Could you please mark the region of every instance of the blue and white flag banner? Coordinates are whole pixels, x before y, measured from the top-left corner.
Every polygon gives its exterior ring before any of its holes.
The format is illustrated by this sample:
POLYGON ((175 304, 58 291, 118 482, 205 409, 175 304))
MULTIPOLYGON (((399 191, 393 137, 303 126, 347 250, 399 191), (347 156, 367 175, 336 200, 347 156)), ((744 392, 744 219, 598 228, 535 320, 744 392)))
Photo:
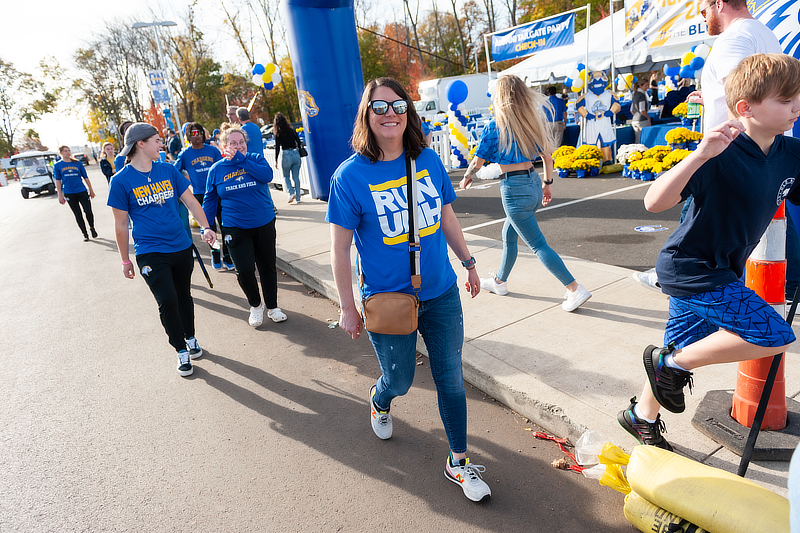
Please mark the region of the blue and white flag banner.
POLYGON ((168 85, 163 70, 152 70, 148 72, 149 84, 153 95, 153 99, 156 106, 166 105, 168 106, 170 102, 168 85))
POLYGON ((752 6, 748 1, 748 6, 754 12, 754 16, 763 23, 775 34, 779 41, 783 52, 796 58, 800 59, 800 0, 777 0, 762 2, 756 1, 752 6))
POLYGON ((573 12, 541 21, 537 21, 503 32, 492 35, 492 60, 496 62, 523 57, 545 50, 573 44, 575 31, 575 17, 573 12))

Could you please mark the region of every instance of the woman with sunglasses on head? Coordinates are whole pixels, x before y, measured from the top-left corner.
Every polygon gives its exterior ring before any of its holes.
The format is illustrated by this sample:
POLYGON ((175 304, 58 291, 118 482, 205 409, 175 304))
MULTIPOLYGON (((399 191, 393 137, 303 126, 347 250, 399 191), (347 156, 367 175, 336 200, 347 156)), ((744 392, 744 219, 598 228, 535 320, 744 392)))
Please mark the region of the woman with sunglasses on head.
MULTIPOLYGON (((189 183, 171 164, 158 162, 161 141, 155 127, 144 123, 134 123, 126 130, 125 143, 121 155, 126 157, 127 164, 115 174, 109 186, 108 203, 114 214, 116 240, 121 259, 123 275, 132 280, 135 276, 135 269, 129 257, 128 216, 132 221, 132 233, 137 266, 158 304, 160 318, 171 345, 177 352, 177 372, 184 377, 193 374, 192 360, 202 356, 202 351, 195 337, 194 307, 190 289, 193 266, 192 241, 185 231, 178 209, 179 202, 185 205, 201 225, 207 226, 205 214, 189 189, 189 183)), ((202 238, 210 245, 216 240, 216 234, 208 228, 202 238)))
POLYGON ((299 172, 301 165, 301 157, 299 153, 299 149, 301 142, 297 133, 288 122, 283 114, 279 112, 274 116, 273 127, 273 131, 275 139, 275 146, 276 160, 277 162, 282 149, 283 151, 283 156, 281 160, 281 168, 284 178, 285 185, 288 196, 288 203, 296 202, 301 203, 302 190, 300 186, 299 172))
MULTIPOLYGON (((203 202, 208 174, 212 166, 223 157, 219 150, 212 146, 205 144, 206 134, 205 129, 197 122, 188 123, 186 130, 190 145, 180 152, 174 165, 177 170, 187 174, 191 183, 193 195, 201 205, 203 202)), ((222 242, 222 256, 219 248, 211 248, 212 258, 212 265, 215 270, 220 270, 224 267, 228 270, 235 270, 223 233, 219 235, 222 242)), ((219 234, 216 222, 220 218, 219 209, 215 218, 208 219, 210 227, 219 234)))
POLYGON ((503 250, 500 269, 481 281, 481 288, 499 295, 508 295, 507 280, 517 258, 517 243, 520 235, 542 263, 567 289, 562 307, 565 311, 572 312, 591 297, 591 293, 576 281, 556 252, 548 245, 538 225, 535 215, 539 207, 548 205, 552 198, 550 186, 553 182, 553 162, 551 154, 554 149, 543 107, 551 105, 544 96, 531 90, 517 76, 509 75, 498 78, 493 99, 495 118, 484 127, 478 147, 460 185, 462 189, 469 187, 475 174, 487 160, 498 163, 501 169, 501 196, 506 218, 502 232, 503 250), (533 161, 540 155, 544 164, 544 182, 533 167, 533 161))
MULTIPOLYGON (((478 501, 491 495, 490 489, 480 477, 483 467, 471 464, 467 458, 467 414, 461 355, 464 337, 462 312, 456 276, 448 257, 448 244, 466 269, 466 289, 474 297, 480 289, 474 258, 470 254, 451 204, 456 197, 448 175, 436 153, 426 147, 419 118, 405 89, 392 78, 380 78, 367 84, 359 106, 351 142, 356 153, 339 166, 331 181, 327 219, 331 224, 331 260, 341 307, 340 327, 355 339, 361 335, 363 325, 353 296, 350 251, 354 236, 362 280, 362 301, 373 294, 389 292, 415 293, 419 300, 418 329, 427 346, 431 370, 436 387, 440 414, 451 451, 446 460, 445 476, 460 486, 469 500, 478 501), (419 229, 421 286, 417 292, 412 285, 407 210, 407 155, 415 160, 418 187, 415 224, 419 229)), ((372 430, 379 439, 392 437, 393 425, 389 411, 393 398, 406 394, 412 384, 416 366, 416 331, 406 336, 367 332, 379 361, 382 374, 369 393, 372 430)))
POLYGON ((263 324, 264 311, 273 322, 283 322, 288 318, 277 305, 276 233, 274 208, 268 188, 273 176, 271 168, 262 154, 247 153, 247 137, 239 124, 223 124, 220 140, 223 152, 223 159, 214 164, 209 173, 203 204, 207 217, 213 217, 221 208, 221 228, 236 269, 238 282, 245 295, 250 306, 249 324, 255 328, 263 324), (263 291, 263 301, 260 293, 256 276, 257 267, 263 291))

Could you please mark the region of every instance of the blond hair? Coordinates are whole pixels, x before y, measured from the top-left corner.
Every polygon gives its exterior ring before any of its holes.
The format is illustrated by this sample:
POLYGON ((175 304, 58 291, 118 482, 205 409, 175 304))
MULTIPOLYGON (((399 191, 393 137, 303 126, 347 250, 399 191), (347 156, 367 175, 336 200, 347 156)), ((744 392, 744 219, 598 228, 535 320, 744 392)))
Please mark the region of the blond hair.
POLYGON ((554 144, 544 111, 545 107, 553 114, 553 108, 549 101, 541 94, 528 88, 520 78, 514 75, 501 76, 497 81, 493 102, 495 116, 498 132, 498 146, 500 154, 507 152, 515 141, 519 154, 532 161, 540 154, 550 154, 554 149, 554 144))
POLYGON ((246 142, 249 141, 248 135, 246 133, 239 124, 223 123, 220 127, 220 142, 227 146, 230 135, 235 132, 242 134, 246 142))
POLYGON ((735 108, 737 102, 743 100, 750 104, 759 104, 769 97, 793 98, 800 94, 800 61, 786 54, 774 53, 767 54, 754 54, 742 60, 731 72, 726 79, 724 87, 727 107, 734 116, 739 116, 735 108))

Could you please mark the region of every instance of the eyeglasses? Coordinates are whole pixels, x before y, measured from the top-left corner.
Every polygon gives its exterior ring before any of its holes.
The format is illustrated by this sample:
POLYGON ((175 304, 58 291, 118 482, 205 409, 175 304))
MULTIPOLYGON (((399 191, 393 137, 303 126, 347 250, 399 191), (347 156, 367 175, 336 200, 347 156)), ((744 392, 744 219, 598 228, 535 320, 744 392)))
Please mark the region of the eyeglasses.
POLYGON ((408 101, 400 99, 390 103, 383 100, 375 100, 370 102, 369 105, 375 115, 385 115, 388 111, 390 105, 396 114, 401 115, 406 113, 408 109, 408 101))
POLYGON ((707 10, 711 7, 716 5, 716 0, 715 0, 711 2, 703 8, 700 11, 701 16, 705 17, 706 15, 707 10))
POLYGON ((190 136, 193 136, 200 135, 203 133, 199 130, 191 130, 190 132, 190 136))

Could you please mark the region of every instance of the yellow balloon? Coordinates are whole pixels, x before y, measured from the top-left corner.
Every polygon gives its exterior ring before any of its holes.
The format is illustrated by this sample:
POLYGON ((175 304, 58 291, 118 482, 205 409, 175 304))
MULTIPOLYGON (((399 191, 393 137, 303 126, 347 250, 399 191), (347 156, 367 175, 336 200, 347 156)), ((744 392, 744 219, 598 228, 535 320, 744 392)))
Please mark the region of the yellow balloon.
POLYGON ((271 75, 265 72, 266 73, 262 74, 262 80, 264 84, 267 84, 271 82, 271 75))
POLYGON ((581 91, 582 86, 579 86, 577 87, 573 85, 571 88, 573 92, 578 93, 581 91))
POLYGON ((691 52, 688 52, 682 56, 681 66, 685 66, 688 65, 695 56, 695 54, 691 52))
POLYGON ((270 63, 266 65, 265 66, 265 75, 267 75, 270 79, 275 70, 276 70, 276 66, 274 64, 270 63))

